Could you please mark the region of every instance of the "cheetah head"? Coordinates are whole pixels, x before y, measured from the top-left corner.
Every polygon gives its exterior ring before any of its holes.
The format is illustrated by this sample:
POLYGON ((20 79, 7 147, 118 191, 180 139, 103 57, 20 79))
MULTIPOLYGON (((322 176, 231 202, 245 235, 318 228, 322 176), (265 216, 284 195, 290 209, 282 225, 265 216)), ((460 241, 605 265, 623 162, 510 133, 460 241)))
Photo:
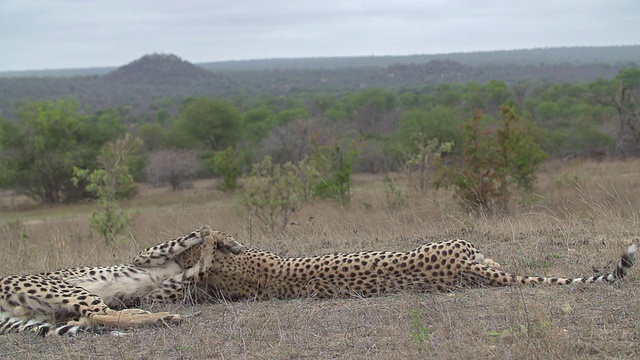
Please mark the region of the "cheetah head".
MULTIPOLYGON (((230 253, 234 255, 238 255, 242 253, 246 250, 246 247, 238 242, 231 236, 223 232, 219 231, 212 230, 210 226, 204 226, 200 231, 201 237, 205 239, 209 236, 214 239, 215 245, 215 250, 230 253)), ((207 240, 204 241, 207 243, 207 240)))

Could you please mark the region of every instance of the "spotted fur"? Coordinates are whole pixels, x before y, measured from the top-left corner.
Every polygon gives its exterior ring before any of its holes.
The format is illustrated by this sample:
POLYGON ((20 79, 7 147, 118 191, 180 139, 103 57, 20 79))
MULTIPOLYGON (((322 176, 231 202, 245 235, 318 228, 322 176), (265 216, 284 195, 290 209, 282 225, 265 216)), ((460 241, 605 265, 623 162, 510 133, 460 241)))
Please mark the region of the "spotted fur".
POLYGON ((377 251, 335 254, 306 257, 282 257, 265 250, 244 247, 227 234, 205 227, 200 231, 205 243, 194 247, 175 258, 180 266, 192 266, 194 261, 200 262, 202 270, 198 275, 198 287, 215 297, 227 299, 254 299, 316 297, 366 297, 403 290, 416 291, 444 290, 461 287, 482 286, 502 286, 546 284, 561 285, 601 282, 614 282, 624 277, 632 265, 637 246, 632 244, 622 256, 613 272, 597 276, 573 278, 526 276, 514 275, 500 270, 498 264, 484 257, 475 246, 464 240, 448 240, 423 245, 411 251, 401 252, 377 251))
POLYGON ((153 255, 152 260, 139 265, 126 264, 102 267, 80 267, 30 275, 13 275, 0 277, 0 334, 13 331, 33 331, 42 335, 53 334, 73 334, 88 330, 98 331, 115 327, 123 328, 160 322, 180 322, 180 315, 167 313, 153 313, 138 309, 125 309, 143 302, 174 301, 181 299, 185 283, 189 282, 199 270, 198 266, 184 270, 172 257, 191 247, 203 243, 198 231, 170 241, 149 255, 153 255))

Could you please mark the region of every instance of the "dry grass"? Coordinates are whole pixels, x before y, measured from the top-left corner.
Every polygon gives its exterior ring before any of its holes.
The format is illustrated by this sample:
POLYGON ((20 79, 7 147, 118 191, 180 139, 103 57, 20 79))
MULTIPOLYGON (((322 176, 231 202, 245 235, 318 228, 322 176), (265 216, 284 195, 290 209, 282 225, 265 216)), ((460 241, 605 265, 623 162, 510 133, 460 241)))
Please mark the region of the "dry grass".
MULTIPOLYGON (((128 207, 142 210, 124 241, 110 247, 92 235, 86 223, 89 204, 48 208, 30 207, 0 213, 1 273, 31 272, 60 267, 115 263, 129 259, 138 249, 208 224, 234 234, 241 242, 289 255, 377 249, 392 250, 411 249, 424 242, 446 238, 467 238, 507 270, 523 274, 577 276, 610 269, 625 246, 640 235, 640 161, 628 162, 545 163, 538 186, 539 195, 514 200, 515 210, 507 216, 473 217, 459 211, 446 191, 418 194, 403 186, 407 201, 401 208, 389 209, 382 176, 356 176, 353 202, 346 209, 326 202, 309 205, 294 216, 294 223, 280 234, 266 233, 235 205, 234 196, 218 193, 209 181, 196 182, 193 189, 173 193, 163 189, 145 189, 128 207)), ((206 304, 194 307, 175 305, 163 308, 195 316, 187 318, 180 327, 139 329, 124 337, 83 335, 76 338, 41 338, 26 333, 0 337, 0 353, 6 358, 159 359, 224 358, 228 359, 371 358, 516 359, 640 358, 640 270, 633 268, 628 279, 615 285, 600 284, 589 286, 485 289, 473 289, 451 293, 401 294, 368 299, 300 300, 206 304)), ((406 178, 398 177, 399 184, 407 184, 406 178)))

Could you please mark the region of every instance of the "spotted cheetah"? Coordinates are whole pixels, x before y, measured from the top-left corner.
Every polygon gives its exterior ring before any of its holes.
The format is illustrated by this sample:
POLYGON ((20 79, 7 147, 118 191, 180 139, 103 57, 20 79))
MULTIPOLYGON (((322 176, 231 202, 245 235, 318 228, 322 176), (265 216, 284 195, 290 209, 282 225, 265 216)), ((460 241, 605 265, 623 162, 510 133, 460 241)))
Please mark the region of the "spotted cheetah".
MULTIPOLYGON (((416 291, 445 290, 461 287, 531 285, 542 284, 563 285, 583 283, 607 282, 611 283, 623 278, 632 265, 637 246, 632 244, 620 258, 613 272, 596 276, 572 278, 528 276, 513 275, 498 269, 498 264, 484 257, 475 246, 464 240, 452 240, 429 243, 410 251, 400 252, 378 251, 334 254, 318 256, 285 258, 264 250, 244 247, 227 234, 205 227, 200 230, 205 243, 193 247, 175 257, 181 267, 189 267, 201 263, 201 270, 197 276, 198 286, 212 296, 231 300, 310 297, 322 298, 331 297, 366 297, 403 290, 416 291)), ((139 257, 134 260, 134 264, 142 264, 145 256, 144 250, 139 257)))
POLYGON ((0 334, 12 331, 32 330, 42 335, 53 334, 75 334, 79 331, 93 329, 124 328, 161 322, 176 323, 180 322, 182 316, 165 312, 153 313, 138 309, 125 309, 143 302, 174 301, 182 298, 183 286, 198 272, 199 264, 184 271, 173 258, 187 249, 202 243, 201 232, 197 231, 165 243, 149 254, 150 261, 141 266, 129 264, 101 267, 81 267, 54 271, 31 275, 13 275, 0 278, 0 334))

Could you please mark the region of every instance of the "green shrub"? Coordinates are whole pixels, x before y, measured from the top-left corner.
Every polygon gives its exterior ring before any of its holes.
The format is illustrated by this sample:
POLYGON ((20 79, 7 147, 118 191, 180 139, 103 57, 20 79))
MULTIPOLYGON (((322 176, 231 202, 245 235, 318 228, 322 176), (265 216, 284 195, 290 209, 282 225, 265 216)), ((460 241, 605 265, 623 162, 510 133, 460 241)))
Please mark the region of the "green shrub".
POLYGON ((224 191, 239 189, 238 179, 242 173, 242 168, 245 162, 245 153, 241 150, 236 151, 233 147, 229 146, 226 150, 217 151, 212 159, 212 164, 215 171, 224 176, 223 183, 218 187, 224 191))
POLYGON ((314 168, 308 165, 304 160, 295 165, 290 162, 283 164, 273 164, 271 157, 267 156, 261 162, 253 165, 251 172, 245 181, 246 190, 242 197, 242 203, 250 212, 272 231, 275 230, 276 224, 280 223, 283 229, 288 223, 290 216, 312 197, 312 190, 318 179, 318 175, 314 168))
POLYGON ((428 139, 426 135, 422 133, 415 133, 411 137, 415 144, 415 148, 403 154, 404 160, 404 168, 410 178, 414 178, 415 174, 418 174, 418 187, 419 191, 424 192, 427 190, 429 182, 430 172, 434 165, 439 163, 442 156, 451 152, 454 146, 454 141, 441 143, 438 138, 428 139))
POLYGON ((94 210, 89 220, 90 224, 106 239, 107 243, 117 239, 117 235, 129 226, 133 218, 129 213, 120 208, 119 199, 133 196, 136 192, 136 186, 128 166, 128 157, 141 145, 141 141, 126 134, 122 139, 105 145, 98 156, 99 169, 93 170, 74 168, 73 184, 77 186, 81 182, 86 182, 86 189, 97 197, 100 206, 94 210))
POLYGON ((480 123, 483 116, 482 111, 477 111, 473 119, 465 124, 463 128, 464 137, 463 148, 464 153, 461 165, 441 166, 441 175, 435 186, 453 187, 456 195, 467 209, 478 211, 508 210, 509 200, 513 185, 525 191, 532 191, 535 178, 535 173, 541 162, 548 156, 537 143, 535 126, 519 116, 514 108, 504 106, 502 110, 503 124, 493 131, 480 129, 480 123))
POLYGON ((354 167, 354 161, 358 155, 358 151, 354 149, 345 150, 337 145, 332 146, 320 145, 316 141, 312 141, 312 149, 311 164, 320 176, 320 179, 315 188, 314 195, 321 198, 329 198, 336 199, 342 206, 351 200, 351 177, 354 167))

